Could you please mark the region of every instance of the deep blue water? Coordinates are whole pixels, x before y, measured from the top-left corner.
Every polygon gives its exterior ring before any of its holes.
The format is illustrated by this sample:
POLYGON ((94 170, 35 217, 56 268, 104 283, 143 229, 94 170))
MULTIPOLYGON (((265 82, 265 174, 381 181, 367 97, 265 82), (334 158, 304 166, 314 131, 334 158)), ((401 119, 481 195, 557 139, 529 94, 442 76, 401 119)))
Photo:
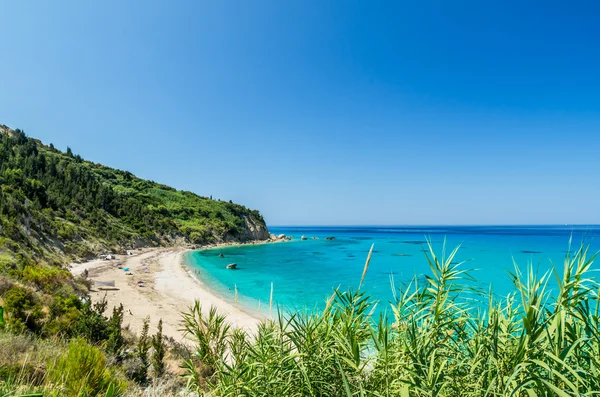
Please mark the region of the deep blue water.
POLYGON ((426 239, 432 240, 437 256, 441 255, 445 239, 447 254, 457 245, 462 245, 455 260, 464 261, 463 268, 472 270, 471 275, 476 278, 479 285, 487 289, 491 283, 494 292, 502 297, 514 289, 507 272, 514 271, 513 259, 522 270, 531 262, 541 273, 550 270, 552 262, 561 268, 572 237, 572 247, 577 248, 582 242, 590 246, 590 253, 600 250, 600 225, 571 226, 505 226, 349 227, 270 227, 272 233, 294 236, 290 243, 242 246, 192 252, 187 255, 186 263, 199 273, 201 279, 227 300, 234 302, 234 284, 239 292, 239 304, 250 310, 257 310, 260 304, 262 312, 267 312, 271 285, 274 284, 274 302, 288 310, 320 307, 336 286, 357 288, 369 249, 374 243, 374 250, 363 288, 381 302, 380 307, 392 299, 391 275, 396 286, 431 272, 425 257, 426 239), (238 264, 238 271, 226 270, 225 265, 233 262, 238 264), (324 240, 330 236, 336 237, 334 241, 324 240), (310 240, 300 241, 302 234, 310 240))

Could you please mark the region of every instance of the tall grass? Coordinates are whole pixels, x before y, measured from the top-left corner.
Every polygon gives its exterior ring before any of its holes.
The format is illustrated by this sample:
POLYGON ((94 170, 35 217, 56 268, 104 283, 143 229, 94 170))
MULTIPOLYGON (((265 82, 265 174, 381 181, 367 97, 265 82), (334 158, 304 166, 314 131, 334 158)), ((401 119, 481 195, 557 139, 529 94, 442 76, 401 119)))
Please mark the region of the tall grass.
POLYGON ((128 385, 122 376, 115 372, 115 367, 108 367, 106 358, 103 352, 83 339, 77 338, 67 342, 59 338, 45 339, 32 335, 23 334, 19 335, 4 332, 0 332, 0 397, 40 396, 57 397, 121 396, 128 385))
POLYGON ((515 291, 504 298, 497 300, 492 291, 482 292, 467 286, 472 285, 470 274, 454 261, 458 248, 446 255, 437 256, 430 243, 427 258, 431 272, 422 283, 416 279, 398 289, 390 308, 375 319, 372 314, 375 303, 364 290, 336 291, 323 310, 316 313, 303 312, 287 316, 280 313, 275 320, 262 323, 255 335, 249 336, 231 326, 213 310, 205 316, 197 303, 184 317, 185 328, 197 345, 195 365, 190 359, 186 368, 190 385, 200 390, 207 389, 217 396, 547 396, 600 396, 600 343, 598 283, 589 276, 594 257, 584 246, 566 256, 563 266, 540 275, 530 266, 522 273, 517 266, 511 276, 515 291), (201 375, 197 370, 199 364, 206 369, 201 375))

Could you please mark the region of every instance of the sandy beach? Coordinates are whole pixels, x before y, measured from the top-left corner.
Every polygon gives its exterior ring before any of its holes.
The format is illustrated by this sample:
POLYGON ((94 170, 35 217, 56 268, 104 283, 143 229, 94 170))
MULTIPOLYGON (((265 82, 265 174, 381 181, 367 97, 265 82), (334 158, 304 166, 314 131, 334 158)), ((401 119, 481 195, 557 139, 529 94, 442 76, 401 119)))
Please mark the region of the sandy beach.
POLYGON ((90 295, 95 302, 105 296, 108 303, 107 312, 122 303, 124 307, 124 318, 123 325, 138 334, 141 330, 144 318, 150 316, 150 331, 154 333, 159 319, 163 319, 163 333, 179 341, 184 341, 184 335, 180 330, 181 312, 185 310, 197 300, 201 302, 204 311, 208 311, 211 306, 215 306, 218 312, 227 315, 227 319, 233 326, 245 329, 252 334, 261 320, 256 316, 246 312, 215 295, 205 286, 189 273, 183 262, 183 254, 189 250, 180 248, 157 248, 134 251, 132 256, 118 255, 113 260, 97 260, 71 265, 71 272, 75 275, 82 275, 87 269, 89 280, 103 282, 114 282, 114 289, 103 290, 97 285, 93 286, 90 295), (122 268, 129 268, 128 273, 122 268), (138 285, 141 280, 142 286, 138 285))

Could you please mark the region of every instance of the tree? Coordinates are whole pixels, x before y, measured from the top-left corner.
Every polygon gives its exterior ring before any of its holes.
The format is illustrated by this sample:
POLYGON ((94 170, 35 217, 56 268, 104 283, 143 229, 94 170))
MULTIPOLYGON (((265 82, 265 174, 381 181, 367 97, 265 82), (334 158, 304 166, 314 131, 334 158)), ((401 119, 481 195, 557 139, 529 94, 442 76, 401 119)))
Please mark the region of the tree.
POLYGON ((162 319, 160 319, 158 325, 158 331, 152 338, 153 353, 152 354, 152 362, 153 370, 155 378, 159 378, 163 376, 165 372, 165 365, 164 361, 165 351, 162 332, 162 319))
POLYGON ((122 335, 121 329, 123 318, 123 313, 124 309, 121 303, 118 308, 116 307, 113 308, 113 314, 109 320, 107 329, 108 333, 107 348, 108 351, 114 353, 118 353, 122 347, 124 343, 124 339, 122 335))
POLYGON ((135 377, 137 381, 141 384, 146 384, 148 380, 148 371, 149 365, 148 352, 150 348, 150 343, 148 335, 149 327, 149 317, 145 317, 143 324, 143 328, 138 342, 137 351, 137 356, 140 361, 140 366, 138 374, 137 373, 135 377))

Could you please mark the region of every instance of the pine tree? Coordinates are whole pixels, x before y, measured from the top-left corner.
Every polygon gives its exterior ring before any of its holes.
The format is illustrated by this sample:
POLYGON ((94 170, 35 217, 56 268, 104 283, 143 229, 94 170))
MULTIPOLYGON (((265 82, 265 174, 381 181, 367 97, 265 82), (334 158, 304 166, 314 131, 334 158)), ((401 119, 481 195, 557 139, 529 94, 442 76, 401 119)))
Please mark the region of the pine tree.
POLYGON ((111 317, 108 322, 108 333, 107 350, 115 354, 119 352, 124 343, 124 340, 122 334, 121 329, 123 318, 123 313, 124 309, 122 303, 118 308, 116 307, 113 308, 113 313, 111 317))
POLYGON ((137 356, 140 360, 141 364, 139 371, 136 377, 138 382, 142 384, 146 384, 148 380, 148 371, 149 365, 148 352, 150 348, 150 343, 148 335, 150 317, 145 317, 143 324, 143 328, 138 342, 137 351, 137 356))
POLYGON ((162 319, 160 319, 158 325, 158 331, 152 338, 153 353, 152 354, 152 362, 153 370, 155 378, 159 378, 163 376, 165 372, 165 365, 164 361, 165 351, 163 340, 162 329, 162 319))

